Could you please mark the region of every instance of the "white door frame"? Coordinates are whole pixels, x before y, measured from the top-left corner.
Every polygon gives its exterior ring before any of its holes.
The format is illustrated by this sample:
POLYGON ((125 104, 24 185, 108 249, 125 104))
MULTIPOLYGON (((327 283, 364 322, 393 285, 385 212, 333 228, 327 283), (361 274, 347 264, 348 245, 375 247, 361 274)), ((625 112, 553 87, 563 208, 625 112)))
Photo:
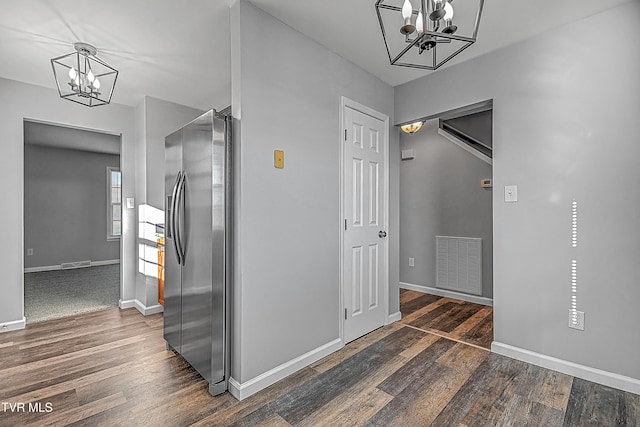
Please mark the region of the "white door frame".
MULTIPOLYGON (((340 177, 339 181, 340 187, 339 216, 339 249, 339 269, 340 273, 339 278, 339 299, 340 339, 344 345, 345 304, 344 301, 344 223, 345 218, 344 195, 345 191, 344 186, 345 177, 344 176, 345 157, 344 153, 345 135, 345 108, 350 108, 375 118, 384 122, 385 131, 384 134, 384 149, 385 161, 384 170, 385 174, 384 183, 384 191, 383 198, 386 209, 383 229, 389 232, 389 214, 390 210, 389 203, 389 168, 390 160, 389 156, 390 132, 390 120, 388 116, 341 95, 339 139, 340 177)), ((382 258, 386 264, 387 284, 383 290, 383 308, 385 312, 386 324, 388 324, 389 314, 389 287, 390 283, 389 266, 390 262, 389 255, 390 242, 388 241, 382 258)))

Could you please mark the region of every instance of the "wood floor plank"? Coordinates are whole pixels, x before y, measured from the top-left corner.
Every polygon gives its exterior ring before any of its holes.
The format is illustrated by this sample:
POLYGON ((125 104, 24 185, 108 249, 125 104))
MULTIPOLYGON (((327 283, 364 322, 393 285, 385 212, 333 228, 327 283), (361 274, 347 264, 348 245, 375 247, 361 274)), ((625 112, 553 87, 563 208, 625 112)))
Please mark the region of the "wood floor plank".
POLYGON ((406 303, 420 296, 424 295, 425 294, 420 292, 404 289, 400 289, 400 291, 399 300, 401 305, 406 303))
POLYGON ((308 417, 298 424, 297 427, 336 426, 349 427, 362 426, 367 422, 378 412, 394 398, 381 390, 375 388, 371 388, 357 394, 352 398, 348 400, 342 399, 334 399, 335 405, 332 405, 325 410, 317 412, 308 417))
POLYGON ((475 314, 481 307, 479 304, 465 303, 453 307, 443 315, 439 317, 429 324, 429 327, 444 332, 449 333, 451 332, 475 314))
POLYGON ((27 412, 16 412, 6 411, 0 415, 0 426, 16 426, 46 421, 53 410, 58 411, 66 411, 78 407, 79 403, 76 394, 74 390, 70 390, 60 394, 31 402, 22 402, 32 405, 30 409, 35 409, 35 411, 27 410, 27 412))
POLYGON ((391 359, 399 352, 409 347, 423 337, 425 333, 409 328, 401 328, 367 347, 331 369, 315 377, 240 421, 233 425, 249 425, 257 419, 261 419, 275 412, 291 424, 296 424, 325 405, 343 390, 347 389, 356 383, 370 371, 374 371, 391 359))
POLYGON ((403 327, 397 322, 377 329, 370 333, 347 344, 341 351, 333 353, 330 355, 312 364, 311 367, 319 372, 324 372, 332 368, 380 339, 385 337, 403 327))
POLYGON ((433 422, 433 426, 446 427, 456 425, 473 425, 481 420, 487 420, 496 400, 500 397, 517 370, 519 365, 511 366, 511 359, 491 354, 483 361, 433 422))
POLYGON ((453 369, 465 371, 474 372, 479 366, 489 355, 489 353, 483 350, 467 345, 461 343, 457 343, 441 356, 437 359, 437 363, 453 368, 453 369))
POLYGON ((456 327, 450 334, 454 338, 459 339, 462 337, 481 322, 488 316, 492 318, 493 312, 493 307, 484 306, 469 318, 456 327))
POLYGON ((493 319, 487 315, 481 322, 479 322, 476 326, 472 328, 466 333, 459 339, 484 347, 489 348, 493 340, 493 319))
POLYGON ((46 419, 40 420, 28 425, 47 426, 65 426, 88 418, 93 415, 121 405, 126 402, 126 400, 122 393, 117 393, 99 400, 90 403, 86 405, 64 411, 57 412, 55 411, 47 415, 46 419))
POLYGON ((154 335, 151 340, 145 335, 141 335, 141 339, 122 346, 103 347, 103 351, 94 353, 90 352, 84 352, 84 357, 70 357, 74 355, 69 353, 68 358, 60 359, 50 365, 44 364, 28 371, 17 370, 8 374, 2 371, 0 394, 5 398, 24 394, 34 390, 42 390, 54 385, 71 381, 75 379, 89 376, 96 372, 108 370, 109 368, 124 365, 133 360, 139 360, 147 355, 165 351, 163 341, 154 335))
POLYGON ((203 419, 192 426, 195 427, 201 427, 213 425, 217 425, 224 426, 231 425, 248 416, 269 403, 276 400, 289 391, 300 386, 309 380, 319 375, 319 372, 309 367, 307 367, 266 388, 259 393, 255 394, 244 400, 236 403, 232 407, 226 408, 209 417, 203 419))
POLYGON ((448 301, 430 311, 411 321, 406 323, 415 327, 420 328, 427 326, 429 326, 441 316, 445 315, 450 310, 459 305, 454 302, 448 301))
POLYGON ((396 396, 400 393, 413 382, 425 376, 437 359, 454 346, 455 342, 440 338, 420 353, 410 360, 401 368, 379 385, 377 388, 392 396, 396 396))
POLYGON ((413 312, 409 314, 403 316, 399 323, 405 324, 409 324, 416 319, 441 306, 448 303, 453 301, 448 298, 440 298, 434 302, 423 307, 418 308, 413 312))
POLYGON ((344 389, 357 382, 370 371, 390 360, 396 354, 409 347, 423 337, 424 333, 408 328, 402 328, 385 337, 351 357, 339 365, 311 380, 306 384, 279 399, 275 406, 276 410, 284 419, 293 424, 300 422, 304 417, 313 412, 328 402, 337 391, 344 389))
POLYGON ((9 402, 26 402, 35 401, 67 391, 76 389, 103 379, 122 373, 141 368, 145 369, 145 364, 153 365, 155 360, 171 357, 175 357, 169 352, 163 352, 142 359, 132 360, 125 364, 102 370, 99 370, 91 374, 35 390, 8 398, 3 400, 9 402))
POLYGON ((299 427, 304 427, 322 425, 340 425, 347 420, 352 424, 361 425, 390 400, 385 397, 386 393, 382 395, 374 393, 376 386, 395 372, 406 363, 406 358, 397 355, 378 367, 371 370, 357 382, 342 390, 323 406, 307 416, 295 425, 299 427), (367 405, 374 405, 363 411, 357 410, 353 405, 364 400, 367 405))
POLYGON ((399 394, 395 395, 393 400, 372 417, 366 425, 377 426, 414 425, 427 426, 431 424, 451 399, 464 384, 470 375, 468 371, 457 370, 434 362, 428 370, 428 374, 412 379, 407 386, 402 389, 399 394))
POLYGON ((407 315, 415 311, 420 308, 425 307, 441 299, 443 297, 427 294, 422 294, 415 292, 418 296, 411 299, 405 302, 402 302, 400 308, 403 316, 407 315))
POLYGON ((553 408, 564 412, 567 406, 572 387, 573 377, 554 371, 540 368, 542 374, 539 381, 531 382, 530 387, 530 391, 527 396, 531 400, 539 403, 547 407, 553 408))
POLYGON ((407 364, 409 360, 419 355, 427 348, 436 342, 439 338, 433 335, 425 335, 395 356, 376 368, 369 370, 367 374, 349 387, 343 390, 325 405, 295 425, 301 427, 323 425, 362 425, 391 400, 392 396, 379 390, 379 385, 388 379, 407 364))
POLYGON ((640 396, 590 382, 575 377, 564 419, 564 425, 568 427, 597 426, 633 426, 640 425, 640 418, 630 418, 638 415, 640 404, 640 396))

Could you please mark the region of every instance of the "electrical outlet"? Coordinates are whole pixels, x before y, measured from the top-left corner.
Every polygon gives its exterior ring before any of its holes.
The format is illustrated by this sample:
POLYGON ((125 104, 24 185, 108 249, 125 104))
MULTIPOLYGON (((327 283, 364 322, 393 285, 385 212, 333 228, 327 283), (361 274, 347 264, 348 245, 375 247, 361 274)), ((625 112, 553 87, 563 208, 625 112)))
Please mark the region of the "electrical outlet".
POLYGON ((409 260, 409 267, 414 267, 415 265, 415 259, 410 257, 409 260))
POLYGON ((26 251, 27 256, 32 256, 34 254, 34 250, 32 248, 28 248, 26 251))
POLYGON ((576 315, 574 319, 573 313, 574 314, 572 310, 569 310, 569 315, 568 326, 571 328, 579 330, 584 330, 585 320, 585 313, 581 311, 576 311, 576 315))

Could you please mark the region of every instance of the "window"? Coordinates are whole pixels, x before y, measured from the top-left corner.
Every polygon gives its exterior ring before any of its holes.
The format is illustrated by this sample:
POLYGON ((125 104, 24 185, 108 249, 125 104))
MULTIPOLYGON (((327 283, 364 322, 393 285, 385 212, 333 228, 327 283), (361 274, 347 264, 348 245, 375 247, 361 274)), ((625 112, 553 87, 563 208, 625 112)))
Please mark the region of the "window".
POLYGON ((122 192, 121 173, 118 168, 111 167, 107 167, 107 202, 107 220, 108 240, 119 239, 122 231, 122 192))

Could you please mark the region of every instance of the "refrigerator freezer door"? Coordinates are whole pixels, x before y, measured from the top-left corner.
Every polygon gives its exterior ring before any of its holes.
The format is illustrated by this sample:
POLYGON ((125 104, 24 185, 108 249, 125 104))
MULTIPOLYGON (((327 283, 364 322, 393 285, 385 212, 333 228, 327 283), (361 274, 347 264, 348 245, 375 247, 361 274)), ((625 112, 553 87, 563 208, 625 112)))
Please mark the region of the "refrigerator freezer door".
POLYGON ((213 257, 212 238, 212 213, 212 126, 213 112, 208 112, 183 128, 184 210, 184 226, 181 238, 184 257, 183 261, 182 286, 182 355, 207 381, 211 381, 212 305, 212 261, 213 257))

